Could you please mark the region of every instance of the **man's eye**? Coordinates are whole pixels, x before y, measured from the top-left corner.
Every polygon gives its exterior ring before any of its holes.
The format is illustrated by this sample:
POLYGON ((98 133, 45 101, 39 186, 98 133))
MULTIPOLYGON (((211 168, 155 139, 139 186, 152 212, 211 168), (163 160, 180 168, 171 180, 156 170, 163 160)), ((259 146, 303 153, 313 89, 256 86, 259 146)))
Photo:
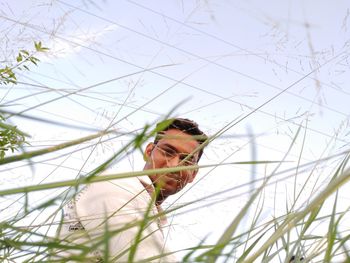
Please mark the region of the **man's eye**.
POLYGON ((189 166, 195 164, 190 160, 186 160, 185 162, 184 160, 184 165, 189 166))
POLYGON ((184 155, 180 157, 182 158, 181 159, 184 163, 184 165, 192 165, 196 162, 195 161, 193 157, 187 158, 188 155, 184 155))
POLYGON ((162 149, 164 154, 165 154, 165 155, 170 157, 175 155, 176 154, 173 150, 169 149, 162 149))
POLYGON ((185 166, 191 166, 196 164, 197 163, 193 160, 190 159, 183 162, 184 167, 185 166))

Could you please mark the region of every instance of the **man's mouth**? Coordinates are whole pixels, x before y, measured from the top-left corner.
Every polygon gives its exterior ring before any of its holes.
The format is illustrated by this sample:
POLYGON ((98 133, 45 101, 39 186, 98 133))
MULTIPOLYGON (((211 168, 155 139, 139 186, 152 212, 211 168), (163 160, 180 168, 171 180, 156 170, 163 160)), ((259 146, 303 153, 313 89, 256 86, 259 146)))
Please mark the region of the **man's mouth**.
POLYGON ((162 184, 161 188, 171 190, 169 189, 174 190, 179 191, 177 190, 181 189, 181 182, 180 175, 174 174, 165 174, 160 177, 161 186, 162 184))
POLYGON ((182 180, 181 175, 177 174, 168 174, 166 175, 167 179, 165 183, 172 186, 176 188, 176 192, 180 191, 186 184, 186 181, 182 180))
POLYGON ((178 174, 173 174, 172 173, 164 175, 168 178, 175 179, 173 180, 180 181, 180 175, 178 174))

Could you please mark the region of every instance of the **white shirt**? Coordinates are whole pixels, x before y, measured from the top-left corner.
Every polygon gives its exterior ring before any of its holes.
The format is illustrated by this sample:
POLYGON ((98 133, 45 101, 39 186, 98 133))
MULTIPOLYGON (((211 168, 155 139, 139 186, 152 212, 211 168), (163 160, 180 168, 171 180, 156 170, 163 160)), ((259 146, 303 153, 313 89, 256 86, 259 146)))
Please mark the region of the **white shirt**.
MULTIPOLYGON (((169 252, 165 247, 163 234, 160 227, 160 218, 156 216, 158 213, 149 193, 145 189, 140 180, 147 184, 153 185, 147 175, 138 178, 134 177, 94 183, 88 185, 72 200, 65 206, 63 220, 61 227, 58 231, 59 240, 64 240, 64 244, 81 244, 91 249, 89 255, 91 262, 103 262, 104 251, 108 243, 109 249, 109 262, 127 262, 128 260, 130 249, 135 243, 135 238, 138 234, 140 229, 140 222, 143 222, 147 209, 150 208, 148 216, 150 220, 144 221, 146 224, 140 237, 140 241, 137 246, 133 262, 161 255, 169 252), (105 239, 107 235, 111 235, 109 239, 105 239)), ((147 262, 177 262, 175 255, 167 255, 151 260, 147 260, 147 262)), ((81 250, 71 250, 59 251, 57 255, 61 257, 66 258, 71 255, 76 255, 81 254, 81 250)))

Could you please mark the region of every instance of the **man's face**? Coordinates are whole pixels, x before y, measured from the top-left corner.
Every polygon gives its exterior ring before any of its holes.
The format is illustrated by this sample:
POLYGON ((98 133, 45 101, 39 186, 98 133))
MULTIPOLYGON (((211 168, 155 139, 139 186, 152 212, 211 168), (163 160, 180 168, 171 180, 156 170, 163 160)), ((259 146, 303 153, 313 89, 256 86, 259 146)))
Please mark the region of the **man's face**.
MULTIPOLYGON (((179 166, 193 165, 197 164, 198 158, 198 153, 196 153, 185 161, 181 162, 183 160, 199 146, 199 143, 190 135, 176 129, 171 129, 164 132, 164 137, 159 140, 156 144, 152 143, 148 144, 145 151, 146 161, 145 169, 169 168, 179 166)), ((174 194, 184 188, 187 183, 191 183, 194 179, 197 173, 197 170, 182 170, 184 171, 162 174, 155 174, 149 176, 154 184, 160 187, 161 195, 165 198, 170 195, 174 194)))

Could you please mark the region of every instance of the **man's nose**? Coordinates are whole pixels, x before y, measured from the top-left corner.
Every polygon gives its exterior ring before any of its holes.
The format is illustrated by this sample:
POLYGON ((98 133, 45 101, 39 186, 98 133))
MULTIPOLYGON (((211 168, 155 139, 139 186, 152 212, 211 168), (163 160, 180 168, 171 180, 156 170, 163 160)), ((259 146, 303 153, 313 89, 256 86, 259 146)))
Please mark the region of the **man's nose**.
MULTIPOLYGON (((171 167, 184 166, 184 162, 182 162, 182 159, 178 156, 180 155, 176 155, 174 156, 169 160, 168 161, 167 166, 170 168, 171 167)), ((190 171, 186 170, 182 170, 178 172, 179 174, 179 175, 187 177, 190 171)))
POLYGON ((167 160, 169 168, 170 167, 174 167, 179 166, 179 165, 181 161, 181 159, 180 159, 178 154, 173 155, 175 156, 171 156, 173 157, 167 160))

